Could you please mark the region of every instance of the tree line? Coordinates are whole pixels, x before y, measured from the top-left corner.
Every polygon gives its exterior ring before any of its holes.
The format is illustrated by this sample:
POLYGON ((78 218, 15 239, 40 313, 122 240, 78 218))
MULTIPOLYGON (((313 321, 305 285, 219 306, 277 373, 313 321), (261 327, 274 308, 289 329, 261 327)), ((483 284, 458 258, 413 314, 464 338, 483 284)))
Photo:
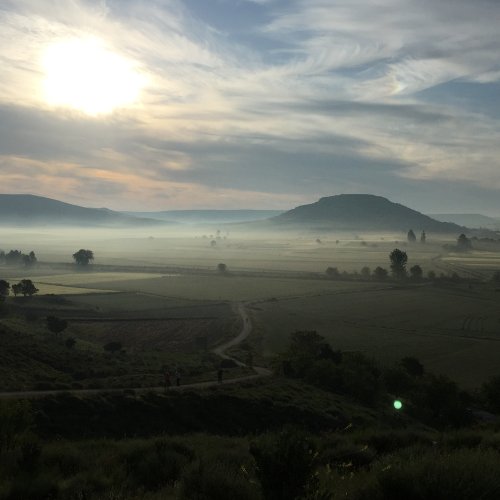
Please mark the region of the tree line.
POLYGON ((23 265, 28 268, 34 266, 37 262, 37 258, 34 251, 32 251, 26 254, 19 250, 11 250, 7 252, 0 250, 0 264, 11 266, 16 266, 23 265))

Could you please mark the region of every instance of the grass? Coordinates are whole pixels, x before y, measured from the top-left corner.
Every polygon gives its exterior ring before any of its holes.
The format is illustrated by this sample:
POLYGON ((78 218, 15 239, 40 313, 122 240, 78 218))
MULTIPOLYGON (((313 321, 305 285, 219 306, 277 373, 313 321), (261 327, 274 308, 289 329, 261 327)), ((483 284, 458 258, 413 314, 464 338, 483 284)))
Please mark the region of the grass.
POLYGON ((214 273, 214 275, 182 275, 142 280, 94 283, 89 283, 90 286, 129 292, 133 291, 188 300, 213 301, 250 301, 276 297, 292 297, 298 295, 314 295, 363 287, 373 288, 377 285, 342 282, 334 282, 326 280, 310 279, 299 279, 268 277, 221 276, 214 273))
MULTIPOLYGON (((149 387, 163 385, 163 367, 181 368, 184 383, 208 380, 215 380, 215 373, 220 362, 218 357, 200 348, 196 343, 196 338, 202 335, 206 338, 208 347, 231 335, 234 327, 239 327, 231 320, 191 320, 167 322, 154 322, 156 330, 148 329, 148 325, 141 322, 91 323, 71 323, 65 333, 57 336, 47 331, 43 318, 28 321, 21 317, 15 317, 0 319, 0 391, 100 388, 133 387, 149 387), (115 354, 107 353, 102 347, 110 341, 119 341, 126 350, 115 354), (76 340, 75 346, 69 349, 65 344, 65 340, 71 337, 76 340)), ((228 379, 245 373, 229 374, 228 379)))
POLYGON ((253 320, 256 326, 254 337, 256 344, 265 354, 272 355, 284 350, 288 343, 290 333, 296 330, 316 330, 328 340, 333 347, 348 351, 361 351, 389 363, 410 355, 418 357, 429 370, 438 373, 445 373, 466 387, 473 388, 498 371, 497 359, 500 354, 500 345, 498 299, 488 286, 474 285, 473 289, 459 285, 449 288, 427 286, 379 290, 360 289, 336 294, 269 301, 256 304, 251 310, 253 320))

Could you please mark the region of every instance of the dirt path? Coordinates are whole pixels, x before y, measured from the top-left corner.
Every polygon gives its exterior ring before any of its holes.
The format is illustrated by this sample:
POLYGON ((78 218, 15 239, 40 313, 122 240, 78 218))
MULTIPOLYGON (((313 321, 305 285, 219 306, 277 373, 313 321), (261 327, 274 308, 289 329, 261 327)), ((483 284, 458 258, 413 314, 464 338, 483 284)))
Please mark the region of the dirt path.
MULTIPOLYGON (((67 390, 32 391, 0 392, 0 399, 33 399, 47 396, 67 393, 75 395, 89 395, 111 393, 122 393, 125 391, 133 391, 134 393, 161 392, 165 391, 164 386, 158 387, 136 388, 115 388, 67 390)), ((247 367, 247 365, 225 353, 226 350, 239 344, 245 340, 250 334, 252 330, 252 326, 250 318, 243 303, 237 303, 237 310, 241 317, 243 323, 241 331, 238 336, 216 348, 212 351, 223 359, 233 360, 239 367, 247 367)), ((255 374, 236 378, 223 380, 221 385, 233 384, 243 381, 252 380, 265 376, 269 376, 273 373, 266 368, 260 367, 253 367, 255 374)), ((169 391, 181 391, 189 389, 213 387, 221 384, 217 380, 186 384, 169 388, 169 391)))

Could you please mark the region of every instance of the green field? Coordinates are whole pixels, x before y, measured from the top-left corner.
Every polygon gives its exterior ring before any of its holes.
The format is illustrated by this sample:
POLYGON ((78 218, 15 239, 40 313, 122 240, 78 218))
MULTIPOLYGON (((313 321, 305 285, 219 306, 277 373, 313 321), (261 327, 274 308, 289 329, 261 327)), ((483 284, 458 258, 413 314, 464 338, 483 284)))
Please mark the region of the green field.
POLYGON ((259 303, 251 310, 256 327, 256 341, 265 354, 272 355, 282 351, 288 344, 290 332, 297 330, 315 330, 326 337, 333 347, 349 351, 361 351, 385 362, 394 362, 405 356, 417 356, 431 372, 445 373, 465 386, 472 387, 482 383, 487 377, 498 373, 500 350, 500 295, 494 292, 491 287, 478 285, 470 289, 466 286, 441 287, 425 286, 373 290, 360 288, 356 291, 259 303))

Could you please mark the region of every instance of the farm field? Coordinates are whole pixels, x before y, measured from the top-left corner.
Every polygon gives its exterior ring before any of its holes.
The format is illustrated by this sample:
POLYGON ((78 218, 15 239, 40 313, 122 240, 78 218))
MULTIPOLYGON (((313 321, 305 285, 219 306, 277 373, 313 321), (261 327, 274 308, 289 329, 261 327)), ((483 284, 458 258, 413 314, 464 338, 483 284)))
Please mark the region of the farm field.
POLYGON ((35 248, 41 264, 34 269, 0 268, 1 276, 11 281, 25 277, 32 278, 41 293, 32 300, 13 302, 40 315, 53 313, 72 320, 68 334, 74 334, 84 343, 101 347, 108 342, 120 341, 127 349, 189 352, 195 336, 207 336, 211 345, 238 330, 234 305, 242 301, 250 309, 255 329, 248 341, 257 357, 265 362, 286 348, 290 333, 296 330, 316 330, 337 348, 365 352, 389 364, 407 355, 417 356, 431 372, 445 373, 465 386, 474 387, 497 372, 500 352, 500 330, 499 295, 486 282, 500 265, 500 256, 489 248, 460 255, 443 249, 451 240, 430 238, 427 244, 407 244, 402 234, 328 235, 299 235, 268 239, 224 233, 214 248, 210 247, 211 232, 205 239, 199 234, 119 235, 112 239, 108 233, 100 233, 90 245, 83 242, 94 234, 83 231, 71 241, 32 234, 30 248, 35 248), (454 273, 463 278, 486 281, 472 285, 451 283, 432 286, 429 282, 401 287, 394 283, 355 279, 331 280, 325 278, 326 267, 337 267, 340 272, 359 273, 363 266, 389 268, 388 253, 397 246, 408 252, 408 268, 418 263, 427 272, 450 276, 454 273), (96 262, 87 272, 70 265, 71 254, 78 246, 93 248, 96 262), (217 273, 216 267, 221 261, 227 265, 227 275, 217 273))
MULTIPOLYGON (((40 261, 53 264, 72 263, 72 254, 79 248, 90 248, 95 252, 95 265, 143 266, 170 266, 213 271, 219 262, 224 262, 230 270, 322 272, 329 266, 337 266, 340 270, 355 271, 366 265, 373 267, 386 264, 388 252, 396 245, 406 247, 406 234, 362 234, 345 233, 317 235, 305 234, 275 236, 268 234, 245 234, 244 230, 232 231, 228 234, 221 228, 224 236, 217 240, 213 248, 210 243, 217 228, 201 228, 187 233, 172 232, 165 229, 153 235, 136 230, 132 237, 129 232, 114 230, 111 236, 109 231, 81 230, 70 239, 68 233, 49 231, 27 235, 23 232, 3 234, 0 228, 0 236, 3 248, 18 248, 24 251, 34 249, 40 261)), ((439 239, 424 245, 414 244, 410 253, 410 261, 430 268, 433 259, 442 252, 442 243, 452 241, 439 239)))
POLYGON ((470 290, 466 287, 443 287, 421 286, 417 287, 378 290, 360 289, 338 294, 325 294, 319 297, 302 297, 255 304, 252 311, 256 334, 255 339, 265 355, 272 355, 282 351, 286 347, 290 333, 296 330, 315 330, 326 338, 334 348, 349 351, 361 351, 382 361, 392 363, 406 356, 417 356, 431 372, 446 374, 464 386, 469 388, 477 386, 490 376, 498 373, 500 352, 500 296, 492 290, 491 286, 478 286, 470 290))
POLYGON ((267 277, 248 277, 216 275, 199 275, 188 274, 182 275, 142 279, 95 282, 83 282, 78 284, 79 287, 90 286, 88 287, 127 292, 136 292, 166 297, 178 298, 187 300, 230 301, 247 301, 279 297, 289 297, 307 295, 319 295, 323 293, 333 293, 337 291, 356 289, 360 287, 379 288, 381 284, 371 283, 364 284, 345 282, 337 282, 324 279, 294 279, 267 277))

